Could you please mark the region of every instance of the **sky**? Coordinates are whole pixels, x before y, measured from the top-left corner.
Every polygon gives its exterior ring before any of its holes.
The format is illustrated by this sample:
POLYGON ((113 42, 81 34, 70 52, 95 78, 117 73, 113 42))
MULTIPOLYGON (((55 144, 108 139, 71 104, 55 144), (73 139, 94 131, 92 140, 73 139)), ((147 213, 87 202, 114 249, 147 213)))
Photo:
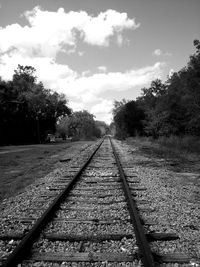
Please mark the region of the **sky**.
POLYGON ((189 58, 195 51, 193 43, 194 39, 200 39, 200 0, 55 0, 0 0, 0 77, 5 80, 11 80, 14 72, 18 65, 27 65, 35 67, 38 81, 42 81, 45 87, 66 95, 70 107, 75 111, 86 110, 95 115, 95 119, 110 123, 112 119, 112 110, 114 100, 120 101, 124 98, 128 100, 135 100, 141 93, 141 88, 148 87, 152 81, 158 78, 165 82, 168 76, 186 66, 189 58))

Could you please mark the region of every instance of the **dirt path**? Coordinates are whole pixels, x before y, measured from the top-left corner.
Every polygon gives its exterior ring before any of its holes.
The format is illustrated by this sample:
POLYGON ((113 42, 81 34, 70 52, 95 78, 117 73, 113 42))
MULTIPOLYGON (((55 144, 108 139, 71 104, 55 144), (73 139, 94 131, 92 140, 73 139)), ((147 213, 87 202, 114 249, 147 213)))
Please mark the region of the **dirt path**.
POLYGON ((30 150, 32 148, 24 148, 22 149, 17 149, 2 151, 0 151, 0 154, 5 154, 10 153, 19 152, 27 150, 30 150))

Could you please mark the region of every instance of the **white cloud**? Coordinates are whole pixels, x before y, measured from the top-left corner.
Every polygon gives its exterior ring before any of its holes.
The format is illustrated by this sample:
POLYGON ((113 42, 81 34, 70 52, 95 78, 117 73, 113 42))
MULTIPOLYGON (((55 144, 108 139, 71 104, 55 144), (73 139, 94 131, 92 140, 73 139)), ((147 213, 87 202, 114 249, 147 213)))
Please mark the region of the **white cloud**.
POLYGON ((126 13, 121 13, 114 10, 108 10, 99 14, 96 17, 91 15, 84 11, 76 11, 78 12, 71 11, 66 13, 63 8, 59 8, 57 12, 52 12, 43 10, 39 7, 35 7, 33 10, 25 12, 24 15, 29 22, 29 26, 22 26, 18 24, 12 24, 0 29, 0 53, 10 52, 16 49, 20 54, 32 57, 56 57, 57 52, 64 51, 70 53, 75 53, 77 41, 79 39, 91 45, 104 46, 108 46, 110 41, 110 37, 121 35, 124 29, 135 29, 140 26, 133 19, 129 19, 126 13))
POLYGON ((70 100, 68 104, 70 108, 74 111, 79 111, 84 109, 84 104, 80 102, 71 101, 70 100))
POLYGON ((80 57, 83 52, 77 52, 77 41, 81 40, 91 45, 108 46, 112 37, 121 46, 124 42, 122 34, 124 29, 136 29, 140 25, 135 23, 135 19, 129 19, 126 13, 121 13, 114 10, 108 10, 97 15, 98 16, 90 15, 84 11, 75 12, 71 11, 66 13, 62 7, 56 12, 43 11, 38 6, 31 11, 26 12, 24 16, 28 19, 29 25, 23 27, 18 24, 9 25, 4 28, 0 28, 0 76, 5 80, 11 79, 14 71, 18 64, 23 65, 30 65, 36 68, 38 80, 42 81, 45 87, 61 92, 65 93, 70 100, 69 105, 75 110, 87 109, 96 115, 96 119, 109 121, 111 118, 112 101, 104 99, 103 95, 109 90, 113 92, 122 92, 130 89, 134 91, 134 87, 142 87, 149 83, 155 78, 159 78, 162 73, 163 63, 159 62, 153 65, 138 69, 131 69, 124 72, 108 72, 106 66, 99 66, 97 73, 91 74, 90 70, 86 70, 80 74, 73 70, 67 65, 56 63, 56 57, 59 51, 64 51, 70 53, 76 52, 80 57))
POLYGON ((112 113, 111 113, 113 106, 113 101, 104 99, 101 99, 99 103, 93 106, 91 110, 91 113, 94 114, 97 120, 102 120, 109 124, 111 121, 112 117, 112 113))
POLYGON ((96 17, 90 17, 90 19, 84 24, 82 29, 84 33, 84 38, 85 42, 90 43, 88 44, 108 46, 109 44, 109 37, 115 35, 113 34, 121 35, 122 30, 127 29, 135 29, 137 28, 141 25, 136 23, 134 19, 130 19, 127 17, 127 13, 120 13, 114 10, 107 10, 106 12, 102 12, 96 17))
POLYGON ((89 104, 94 104, 94 103, 99 101, 99 97, 95 95, 96 94, 91 91, 87 91, 87 89, 84 93, 79 96, 78 96, 81 100, 86 106, 89 104))
POLYGON ((99 71, 106 72, 107 71, 107 67, 105 66, 99 66, 98 69, 99 71))
POLYGON ((81 75, 82 76, 89 76, 91 72, 90 70, 85 70, 87 71, 83 71, 81 75))
POLYGON ((157 56, 163 56, 161 55, 166 56, 172 56, 172 54, 168 52, 164 52, 160 49, 155 49, 153 53, 151 54, 157 56))
POLYGON ((150 66, 136 70, 131 70, 124 72, 120 72, 98 73, 88 76, 74 76, 74 79, 68 79, 68 83, 64 78, 62 84, 59 85, 63 92, 67 94, 68 97, 73 99, 77 103, 82 103, 81 109, 88 109, 90 106, 89 111, 95 115, 98 120, 104 120, 109 123, 111 119, 112 101, 110 100, 104 99, 104 95, 109 89, 114 94, 116 91, 121 92, 132 89, 132 98, 135 98, 138 94, 138 90, 139 89, 135 90, 136 87, 142 87, 148 84, 156 78, 161 78, 163 68, 166 64, 158 62, 152 66, 150 66))
POLYGON ((95 95, 98 95, 108 90, 115 91, 124 91, 132 88, 136 86, 143 86, 147 84, 153 80, 153 79, 161 77, 163 67, 164 63, 157 62, 152 66, 145 67, 137 70, 131 70, 124 72, 118 72, 98 73, 88 76, 78 76, 73 79, 68 81, 67 86, 65 82, 65 87, 70 88, 69 95, 74 97, 79 96, 79 97, 86 92, 89 92, 95 95))
POLYGON ((113 102, 110 100, 102 99, 100 103, 97 104, 92 107, 91 112, 95 114, 100 114, 109 113, 111 110, 113 106, 113 102))
POLYGON ((43 81, 44 84, 49 87, 52 88, 58 89, 59 81, 62 80, 68 81, 69 79, 73 79, 78 75, 66 65, 59 64, 55 62, 56 61, 52 58, 44 57, 36 57, 32 58, 23 56, 17 53, 13 53, 10 55, 5 53, 2 57, 1 55, 0 66, 0 75, 3 79, 8 80, 12 79, 12 75, 14 74, 14 70, 17 69, 18 64, 23 65, 28 65, 33 66, 36 70, 36 74, 39 80, 43 81))
POLYGON ((162 53, 163 52, 159 49, 155 49, 153 53, 153 55, 160 56, 162 53))
POLYGON ((95 116, 95 119, 98 120, 106 122, 108 124, 110 124, 112 121, 112 113, 111 112, 109 113, 101 114, 101 116, 95 116))

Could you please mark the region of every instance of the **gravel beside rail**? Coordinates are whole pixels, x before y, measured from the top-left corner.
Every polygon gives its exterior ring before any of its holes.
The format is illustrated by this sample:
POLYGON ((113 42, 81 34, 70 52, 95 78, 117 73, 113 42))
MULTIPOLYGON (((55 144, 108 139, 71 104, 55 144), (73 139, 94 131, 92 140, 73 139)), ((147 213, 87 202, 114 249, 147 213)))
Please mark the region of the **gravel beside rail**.
MULTIPOLYGON (((108 139, 97 154, 97 155, 83 174, 80 180, 75 186, 69 196, 55 215, 55 219, 49 223, 37 241, 33 246, 32 251, 33 255, 42 253, 50 257, 55 253, 65 255, 61 253, 79 253, 78 257, 86 257, 84 261, 74 262, 46 262, 38 260, 36 262, 27 260, 18 266, 90 266, 142 266, 140 261, 134 256, 138 251, 133 227, 130 221, 130 217, 122 188, 119 182, 119 175, 110 144, 108 139), (93 257, 100 257, 97 263, 92 262, 93 257), (104 255, 110 259, 113 258, 112 262, 103 259, 104 255), (59 240, 66 237, 66 240, 59 240), (77 242, 70 239, 77 239, 77 242), (124 261, 119 259, 125 259, 125 263, 124 261)), ((70 179, 77 171, 86 155, 92 150, 94 146, 92 146, 70 164, 65 164, 44 178, 40 180, 40 183, 30 186, 25 192, 4 204, 2 208, 4 220, 0 221, 2 229, 6 226, 5 233, 12 232, 24 234, 30 229, 35 219, 41 215, 59 192, 63 189, 70 179), (15 223, 18 217, 25 218, 24 220, 20 221, 17 228, 15 223)), ((17 244, 13 239, 12 244, 0 243, 0 250, 4 252, 3 257, 8 256, 13 250, 17 244), (3 248, 9 245, 9 247, 3 248)))
MULTIPOLYGON (((79 169, 82 164, 82 159, 87 157, 92 152, 90 151, 94 149, 95 145, 86 145, 88 144, 82 146, 81 150, 76 153, 78 154, 71 153, 71 155, 67 154, 62 156, 62 160, 65 157, 72 160, 64 163, 60 163, 57 169, 50 173, 46 176, 27 187, 23 192, 16 196, 8 199, 4 199, 0 205, 0 210, 1 214, 0 221, 0 236, 4 235, 4 233, 16 233, 23 234, 27 232, 31 227, 36 219, 40 217, 49 204, 61 190, 51 191, 50 189, 55 182, 63 177, 67 176, 66 181, 69 181, 73 175, 79 169), (33 218, 33 221, 21 222, 21 218, 29 219, 33 218), (38 202, 42 199, 42 203, 38 202)), ((18 240, 0 240, 0 259, 8 256, 12 252, 19 242, 18 240)))
POLYGON ((138 191, 136 195, 136 199, 144 199, 151 203, 155 211, 149 213, 141 212, 141 216, 146 219, 152 218, 156 223, 145 227, 147 232, 170 232, 175 233, 179 236, 179 240, 169 241, 162 241, 151 242, 151 248, 153 252, 161 252, 168 253, 181 252, 189 255, 192 259, 189 265, 187 264, 164 264, 160 266, 172 266, 176 267, 181 266, 200 266, 200 203, 192 199, 195 191, 199 190, 195 184, 185 185, 179 184, 174 178, 177 174, 166 169, 164 162, 157 167, 156 164, 152 164, 152 160, 153 159, 139 153, 138 148, 132 145, 132 146, 119 141, 114 142, 118 147, 118 151, 120 154, 121 161, 128 167, 124 169, 127 175, 135 174, 140 181, 140 185, 146 187, 147 191, 138 191), (145 162, 149 164, 140 164, 145 162))

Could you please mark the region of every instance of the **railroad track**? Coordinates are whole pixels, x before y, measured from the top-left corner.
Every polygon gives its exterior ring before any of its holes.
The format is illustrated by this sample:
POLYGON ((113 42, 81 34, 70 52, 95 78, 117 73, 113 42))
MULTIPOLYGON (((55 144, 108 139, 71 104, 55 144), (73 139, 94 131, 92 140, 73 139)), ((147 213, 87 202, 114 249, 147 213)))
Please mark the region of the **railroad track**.
MULTIPOLYGON (((12 226, 13 230, 9 231, 5 230, 0 236, 0 240, 11 244, 14 243, 15 247, 8 257, 2 257, 0 266, 4 267, 13 266, 23 267, 26 266, 82 266, 143 266, 148 267, 160 265, 163 263, 189 263, 189 257, 185 255, 175 254, 152 254, 149 243, 155 241, 160 241, 173 240, 178 238, 177 234, 162 232, 147 233, 146 226, 154 224, 154 221, 141 218, 140 212, 152 212, 148 202, 143 199, 133 198, 139 194, 145 192, 146 188, 140 186, 140 182, 134 173, 125 176, 124 171, 132 168, 126 162, 119 158, 120 153, 112 140, 106 138, 98 144, 81 167, 82 162, 77 162, 71 170, 61 177, 48 187, 47 192, 34 201, 36 206, 32 205, 30 210, 24 212, 23 218, 22 213, 17 217, 11 219, 18 223, 17 227, 12 226), (37 217, 33 216, 37 209, 37 217)), ((63 159, 63 164, 69 160, 63 159)), ((9 224, 8 219, 4 222, 9 224)))

